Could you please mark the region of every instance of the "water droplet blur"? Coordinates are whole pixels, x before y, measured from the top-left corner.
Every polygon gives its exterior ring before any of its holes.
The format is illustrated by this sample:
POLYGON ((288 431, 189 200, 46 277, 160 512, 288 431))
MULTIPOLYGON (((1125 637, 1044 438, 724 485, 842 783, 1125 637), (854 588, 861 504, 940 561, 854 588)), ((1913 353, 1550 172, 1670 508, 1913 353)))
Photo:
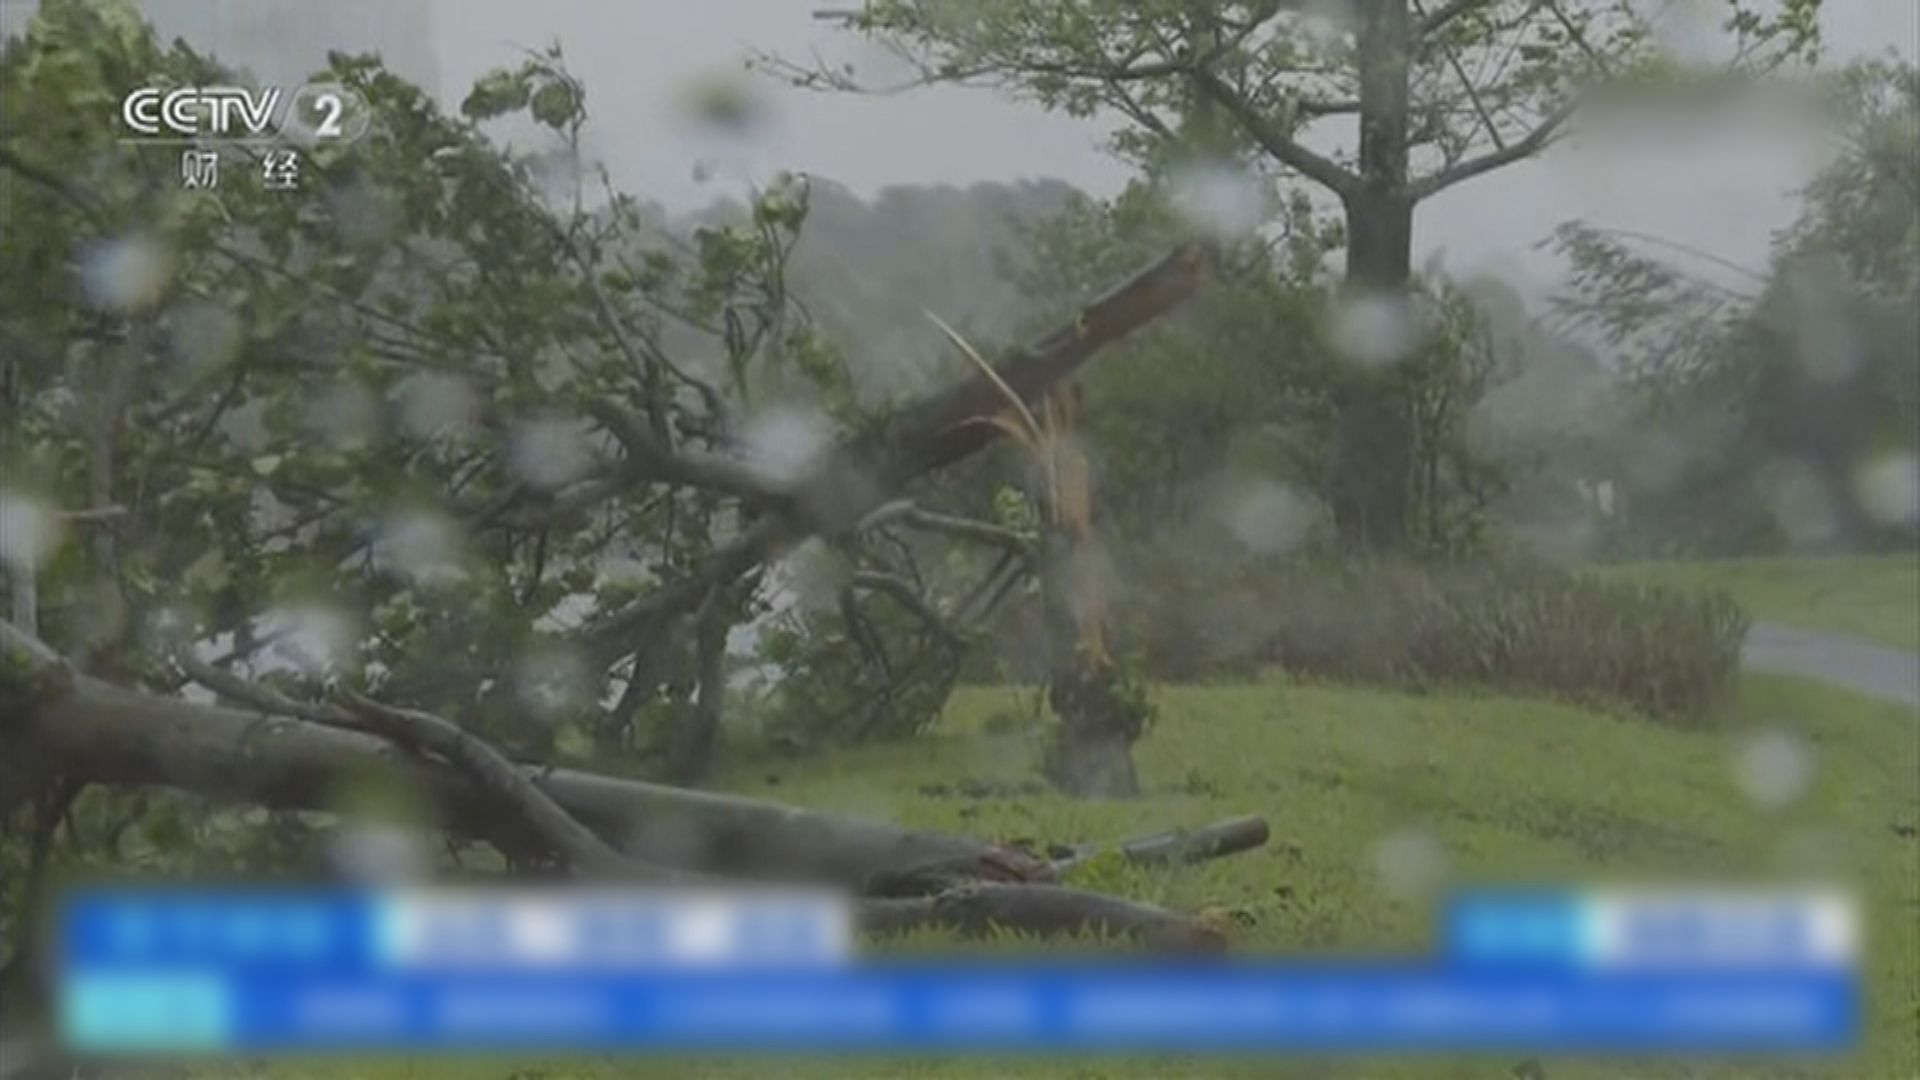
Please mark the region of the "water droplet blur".
POLYGON ((0 565, 13 572, 32 573, 42 567, 58 548, 63 532, 62 523, 57 511, 51 504, 17 491, 0 490, 0 565))
POLYGON ((88 302, 96 307, 125 311, 146 309, 156 303, 164 292, 172 273, 172 254, 158 241, 142 234, 93 244, 79 255, 78 269, 82 291, 88 302))
POLYGON ((158 651, 164 654, 175 648, 192 644, 193 620, 177 608, 164 606, 155 609, 146 620, 146 634, 158 647, 158 651))
POLYGON ((373 441, 378 430, 378 404, 372 394, 356 380, 333 383, 321 392, 304 417, 304 426, 310 435, 333 449, 348 452, 365 448, 373 441))
POLYGON ((467 433, 477 421, 479 405, 478 398, 468 381, 460 376, 443 373, 426 373, 411 377, 400 384, 396 394, 402 429, 414 438, 459 437, 467 433))
POLYGON ((417 880, 426 876, 430 864, 428 851, 422 838, 414 831, 391 825, 358 823, 343 826, 333 832, 328 850, 329 860, 337 873, 352 882, 370 884, 395 884, 417 880))
POLYGON ((261 635, 274 639, 264 654, 268 662, 289 666, 311 677, 323 677, 341 672, 354 658, 358 632, 355 620, 342 611, 319 605, 293 605, 267 612, 260 630, 261 635))
POLYGON ((1799 798, 1805 791, 1812 777, 1813 767, 1810 749, 1796 736, 1781 732, 1768 732, 1748 738, 1737 751, 1734 764, 1736 779, 1742 791, 1757 804, 1770 809, 1781 807, 1799 798))
POLYGON ((189 376, 226 368, 237 356, 243 341, 242 328, 238 319, 223 307, 201 301, 193 301, 178 308, 171 316, 169 332, 171 351, 179 368, 189 376))
POLYGON ((1333 314, 1331 332, 1334 345, 1344 358, 1369 366, 1383 366, 1405 359, 1418 347, 1420 337, 1418 321, 1412 301, 1404 295, 1372 293, 1347 297, 1338 303, 1333 314))
POLYGON ((521 422, 513 431, 509 455, 513 472, 527 483, 539 489, 554 490, 580 479, 591 468, 595 456, 590 442, 588 425, 578 421, 550 418, 521 422))
POLYGON ((457 584, 469 578, 463 563, 459 530, 442 515, 426 510, 413 509, 396 512, 383 522, 374 546, 373 557, 382 570, 406 577, 422 586, 433 587, 457 584))
POLYGON ((709 73, 693 80, 687 85, 683 102, 684 113, 693 124, 710 131, 733 136, 749 135, 769 121, 770 106, 755 84, 738 72, 720 71, 709 73))
POLYGON ((1683 64, 1698 64, 1710 61, 1722 51, 1726 39, 1721 26, 1724 16, 1716 0, 1669 0, 1655 8, 1651 27, 1655 44, 1667 57, 1683 64))
POLYGON ((554 723, 592 703, 594 690, 586 663, 575 651, 552 644, 540 644, 523 651, 515 662, 514 686, 517 699, 534 720, 549 724, 554 723))
POLYGON ((1762 489, 1766 494, 1769 509, 1782 532, 1796 548, 1809 548, 1824 544, 1836 534, 1838 526, 1834 496, 1811 465, 1798 459, 1783 459, 1770 465, 1765 471, 1762 489))
POLYGON ((1373 852, 1373 867, 1383 887, 1392 894, 1405 898, 1413 898, 1428 894, 1440 884, 1446 873, 1446 854, 1439 841, 1425 830, 1408 828, 1389 834, 1376 845, 1373 852))
POLYGON ((1874 455, 1856 469, 1854 475, 1854 492, 1862 511, 1876 523, 1887 526, 1912 526, 1920 523, 1920 459, 1911 449, 1874 455))
POLYGON ((1250 551, 1263 555, 1280 555, 1295 549, 1307 537, 1316 516, 1313 504, 1289 488, 1269 481, 1256 481, 1232 493, 1224 500, 1221 510, 1225 523, 1236 539, 1250 551))
POLYGON ((827 420, 816 411, 782 406, 763 412, 749 421, 740 433, 740 443, 750 466, 768 482, 777 485, 792 485, 808 477, 833 443, 833 431, 827 420))
POLYGON ((1169 193, 1175 211, 1190 226, 1216 239, 1229 240, 1243 239, 1257 232, 1270 214, 1270 187, 1258 174, 1230 162, 1205 161, 1180 166, 1169 177, 1169 193))

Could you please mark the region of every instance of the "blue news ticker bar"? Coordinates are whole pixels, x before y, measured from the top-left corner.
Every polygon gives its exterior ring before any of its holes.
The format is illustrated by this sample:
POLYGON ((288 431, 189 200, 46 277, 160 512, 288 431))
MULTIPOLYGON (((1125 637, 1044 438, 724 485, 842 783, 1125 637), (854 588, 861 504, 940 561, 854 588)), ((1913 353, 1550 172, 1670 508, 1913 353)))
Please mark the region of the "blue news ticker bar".
POLYGON ((1819 893, 1486 891, 1455 897, 1441 912, 1440 954, 1431 961, 1302 964, 1264 960, 1175 966, 1150 961, 1016 965, 855 963, 848 904, 829 893, 794 891, 455 890, 429 888, 373 891, 151 889, 73 893, 62 908, 59 1022, 72 1049, 95 1053, 440 1050, 824 1050, 1826 1052, 1851 1046, 1858 1026, 1857 917, 1845 899, 1819 893))
POLYGON ((852 909, 843 896, 818 890, 772 889, 727 892, 695 889, 654 891, 608 888, 470 890, 423 888, 377 892, 244 889, 225 891, 170 889, 78 892, 68 898, 62 912, 63 962, 73 967, 343 976, 390 972, 479 971, 601 972, 757 963, 814 966, 846 963, 852 954, 852 909))
POLYGON ((1854 982, 1844 975, 1573 976, 1538 973, 1220 965, 1193 969, 1094 965, 1006 968, 873 966, 809 972, 682 972, 669 975, 410 977, 298 980, 183 975, 179 980, 74 972, 65 985, 63 1019, 68 1045, 84 1052, 242 1052, 459 1050, 967 1051, 1664 1052, 1733 1053, 1838 1051, 1854 1041, 1858 1010, 1854 982))

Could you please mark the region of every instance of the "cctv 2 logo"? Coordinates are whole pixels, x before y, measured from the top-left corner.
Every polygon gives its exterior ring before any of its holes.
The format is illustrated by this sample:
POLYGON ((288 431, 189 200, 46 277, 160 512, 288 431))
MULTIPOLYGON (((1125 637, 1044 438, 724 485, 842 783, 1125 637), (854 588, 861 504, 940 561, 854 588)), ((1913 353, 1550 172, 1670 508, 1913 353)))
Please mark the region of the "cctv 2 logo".
POLYGON ((145 87, 128 94, 121 103, 121 120, 133 138, 176 140, 201 138, 255 140, 277 137, 303 144, 353 141, 365 132, 369 118, 366 102, 353 90, 333 84, 307 84, 289 94, 276 86, 254 89, 230 86, 165 88, 145 87))

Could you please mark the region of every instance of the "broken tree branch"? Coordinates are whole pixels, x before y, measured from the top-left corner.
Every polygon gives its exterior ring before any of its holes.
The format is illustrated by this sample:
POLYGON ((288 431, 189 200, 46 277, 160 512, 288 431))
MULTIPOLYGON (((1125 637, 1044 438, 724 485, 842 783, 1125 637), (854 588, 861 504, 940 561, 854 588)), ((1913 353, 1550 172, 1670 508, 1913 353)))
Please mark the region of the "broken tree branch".
MULTIPOLYGON (((977 374, 902 410, 880 434, 849 439, 823 458, 823 465, 796 487, 794 504, 765 515, 710 557, 693 576, 664 585, 629 605, 590 623, 582 632, 591 654, 609 663, 619 658, 636 629, 695 608, 713 587, 724 586, 811 534, 840 535, 853 528, 913 479, 976 453, 998 437, 998 431, 977 421, 1004 408, 1002 393, 985 374, 977 374)), ((1051 387, 1077 370, 1094 352, 1177 307, 1197 290, 1206 261, 1201 246, 1180 247, 1083 308, 1074 319, 996 366, 995 377, 1024 401, 1035 402, 1051 387)))
POLYGON ((864 531, 898 523, 913 528, 978 543, 1024 552, 1031 549, 1035 541, 1033 535, 988 522, 924 510, 909 500, 897 500, 876 510, 860 523, 859 530, 864 531))
MULTIPOLYGON (((882 935, 941 927, 972 937, 1004 929, 1040 936, 1093 932, 1129 938, 1163 950, 1216 951, 1225 945, 1220 931, 1201 921, 1147 904, 1050 884, 1052 867, 1011 848, 744 799, 563 770, 522 767, 446 719, 344 693, 345 706, 311 705, 316 714, 352 713, 361 730, 295 718, 263 716, 120 689, 77 674, 40 641, 0 620, 0 688, 10 752, 30 751, 41 766, 63 769, 70 783, 155 784, 272 807, 327 808, 340 787, 373 771, 392 771, 434 801, 454 829, 486 837, 533 835, 576 872, 589 878, 661 883, 698 881, 719 873, 741 881, 814 881, 885 893, 858 902, 860 928, 882 935), (610 834, 625 839, 624 851, 605 840, 610 834)), ((1227 850, 1255 830, 1245 820, 1122 845, 1138 857, 1227 850)), ((277 694, 243 683, 228 688, 260 705, 284 703, 277 694)))
POLYGON ((1415 202, 1423 200, 1459 183, 1542 151, 1557 138, 1564 126, 1576 113, 1577 101, 1570 99, 1549 112, 1522 138, 1476 157, 1458 163, 1411 183, 1408 194, 1415 202))
MULTIPOLYGON (((445 826, 468 835, 490 838, 525 824, 521 814, 453 765, 418 757, 370 732, 131 691, 73 673, 51 650, 0 620, 0 723, 6 727, 6 758, 35 761, 40 771, 63 771, 78 781, 172 787, 208 797, 274 808, 336 810, 341 792, 371 774, 392 776, 438 809, 445 826)), ((900 867, 931 863, 995 867, 1027 879, 1044 879, 1047 866, 1015 850, 979 841, 723 794, 696 791, 576 770, 514 765, 516 771, 615 849, 657 866, 757 880, 835 883, 853 888, 900 867)))
POLYGON ((1256 816, 1243 816, 1224 820, 1192 829, 1178 829, 1124 841, 1117 845, 1081 845, 1072 854, 1053 863, 1054 872, 1061 873, 1107 850, 1118 850, 1128 861, 1151 865, 1171 865, 1197 862, 1259 848, 1269 839, 1269 829, 1265 820, 1256 816))
POLYGON ((547 846, 577 872, 591 877, 662 882, 678 880, 681 875, 619 853, 565 811, 522 770, 489 745, 448 720, 424 712, 390 706, 352 692, 342 692, 342 698, 353 711, 366 719, 370 728, 411 749, 439 756, 508 808, 547 846))
POLYGON ((922 622, 924 626, 945 644, 953 648, 962 648, 965 640, 910 582, 896 574, 874 571, 862 571, 853 575, 852 584, 858 588, 884 594, 922 622))

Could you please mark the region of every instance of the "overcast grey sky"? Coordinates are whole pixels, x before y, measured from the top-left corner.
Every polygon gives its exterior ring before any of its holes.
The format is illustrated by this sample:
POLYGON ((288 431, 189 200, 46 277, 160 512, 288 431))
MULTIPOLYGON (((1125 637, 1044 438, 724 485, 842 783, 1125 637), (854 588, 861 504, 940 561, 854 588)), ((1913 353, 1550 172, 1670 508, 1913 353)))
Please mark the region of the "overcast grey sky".
MULTIPOLYGON (((394 67, 456 102, 475 76, 556 39, 586 86, 596 120, 592 146, 623 188, 677 210, 697 208, 727 188, 729 175, 766 176, 783 167, 829 177, 865 194, 887 185, 1055 177, 1102 195, 1117 190, 1128 174, 1104 152, 1102 125, 1055 116, 984 90, 936 88, 881 99, 814 94, 767 82, 762 89, 766 117, 749 143, 721 144, 689 121, 685 97, 701 80, 740 75, 744 55, 755 48, 803 58, 811 51, 869 66, 882 62, 877 52, 811 18, 821 0, 146 0, 140 4, 162 28, 270 80, 297 80, 332 47, 380 50, 394 67), (717 157, 723 164, 721 179, 695 180, 696 162, 717 157)), ((1533 247, 1559 223, 1573 218, 1664 237, 1756 268, 1764 264, 1770 234, 1792 217, 1792 190, 1817 162, 1816 144, 1776 123, 1750 122, 1654 132, 1556 152, 1457 187, 1423 206, 1416 226, 1420 260, 1440 251, 1455 272, 1492 271, 1537 297, 1555 268, 1533 247)), ((1912 58, 1920 32, 1920 3, 1915 0, 1825 0, 1828 52, 1836 59, 1894 50, 1912 58)), ((32 0, 2 0, 7 28, 17 27, 32 0)), ((1671 9, 1720 0, 1664 0, 1671 9)))

